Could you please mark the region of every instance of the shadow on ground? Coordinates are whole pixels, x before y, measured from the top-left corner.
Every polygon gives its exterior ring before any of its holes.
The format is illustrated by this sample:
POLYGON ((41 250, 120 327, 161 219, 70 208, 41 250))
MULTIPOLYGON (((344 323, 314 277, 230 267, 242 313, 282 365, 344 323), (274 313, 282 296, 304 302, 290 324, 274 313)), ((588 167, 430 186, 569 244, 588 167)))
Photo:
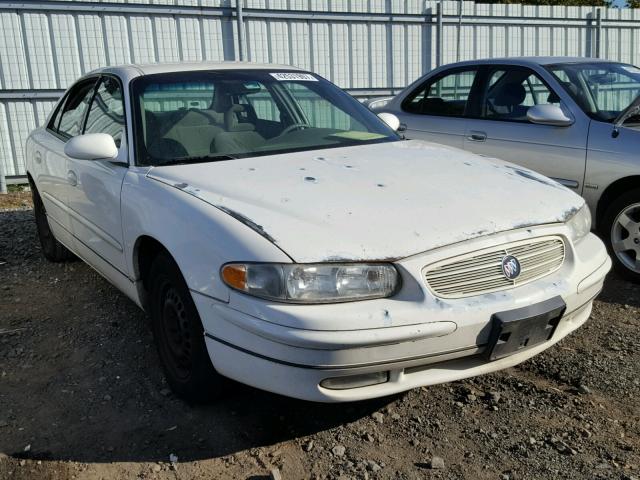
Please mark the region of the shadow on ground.
POLYGON ((168 393, 145 315, 131 302, 82 262, 51 264, 42 259, 35 236, 31 211, 0 212, 0 243, 3 247, 0 277, 5 280, 0 289, 0 452, 22 458, 87 462, 122 461, 166 461, 171 452, 184 461, 218 457, 311 434, 357 420, 372 413, 394 399, 384 399, 347 405, 317 404, 294 400, 236 384, 232 385, 220 401, 207 406, 190 406, 168 393))

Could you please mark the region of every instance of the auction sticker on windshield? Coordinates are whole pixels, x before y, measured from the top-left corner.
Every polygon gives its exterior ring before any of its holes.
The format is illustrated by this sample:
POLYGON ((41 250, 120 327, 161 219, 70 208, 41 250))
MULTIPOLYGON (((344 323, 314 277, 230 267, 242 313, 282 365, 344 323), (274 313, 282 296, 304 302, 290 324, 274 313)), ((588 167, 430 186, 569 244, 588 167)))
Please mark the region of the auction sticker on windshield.
POLYGON ((282 81, 319 81, 313 75, 305 73, 281 72, 277 73, 270 73, 271 76, 277 80, 282 81))

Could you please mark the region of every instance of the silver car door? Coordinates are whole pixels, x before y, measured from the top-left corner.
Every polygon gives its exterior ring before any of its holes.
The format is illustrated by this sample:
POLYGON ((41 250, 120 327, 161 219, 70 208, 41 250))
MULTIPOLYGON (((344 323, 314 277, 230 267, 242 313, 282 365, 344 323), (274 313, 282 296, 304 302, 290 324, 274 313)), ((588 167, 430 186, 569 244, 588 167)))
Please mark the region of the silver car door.
POLYGON ((70 182, 67 158, 64 153, 64 147, 67 140, 81 131, 82 121, 95 84, 96 78, 79 81, 71 88, 57 111, 52 117, 45 130, 34 136, 34 149, 33 153, 35 181, 45 208, 50 227, 56 238, 64 244, 71 247, 73 243, 68 203, 70 182))
POLYGON ((496 66, 486 71, 483 82, 479 117, 468 121, 464 144, 464 148, 476 153, 501 159, 521 165, 555 179, 578 193, 582 193, 586 162, 586 150, 589 122, 583 115, 573 115, 557 93, 531 69, 518 66, 496 66), (555 104, 561 107, 574 121, 573 125, 563 127, 535 124, 528 121, 527 112, 532 105, 555 104))
POLYGON ((393 112, 406 127, 404 134, 407 139, 418 139, 435 142, 462 148, 466 129, 466 113, 477 72, 477 66, 447 70, 435 76, 430 78, 403 98, 399 108, 393 112))
POLYGON ((69 194, 70 215, 76 249, 91 263, 106 262, 125 276, 128 276, 124 253, 120 203, 120 194, 123 181, 128 169, 125 128, 125 118, 122 87, 119 80, 110 76, 103 76, 94 94, 87 114, 83 133, 107 133, 113 137, 119 149, 118 157, 114 161, 100 160, 82 160, 69 157, 69 174, 74 183, 69 194))

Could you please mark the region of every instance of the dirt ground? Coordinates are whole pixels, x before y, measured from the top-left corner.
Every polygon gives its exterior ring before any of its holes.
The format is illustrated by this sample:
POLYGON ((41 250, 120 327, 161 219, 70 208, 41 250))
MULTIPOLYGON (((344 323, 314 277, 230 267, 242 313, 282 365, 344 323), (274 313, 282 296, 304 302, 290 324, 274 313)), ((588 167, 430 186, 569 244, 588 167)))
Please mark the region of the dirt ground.
POLYGON ((640 289, 611 274, 588 322, 582 329, 546 352, 516 368, 467 381, 421 389, 378 400, 344 405, 325 405, 293 400, 241 386, 233 386, 225 399, 209 406, 190 406, 172 396, 164 383, 145 314, 83 263, 51 264, 42 258, 35 234, 32 212, 24 193, 0 199, 0 479, 151 479, 280 478, 471 479, 640 479, 640 289))

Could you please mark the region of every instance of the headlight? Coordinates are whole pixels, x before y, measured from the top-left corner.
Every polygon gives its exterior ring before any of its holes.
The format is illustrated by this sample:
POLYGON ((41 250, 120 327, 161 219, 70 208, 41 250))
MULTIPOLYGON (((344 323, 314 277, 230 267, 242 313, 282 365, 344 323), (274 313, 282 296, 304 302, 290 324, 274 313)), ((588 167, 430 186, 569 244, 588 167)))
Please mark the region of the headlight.
POLYGON ((570 231, 570 236, 573 242, 578 241, 589 233, 591 229, 591 214, 588 206, 585 203, 573 216, 566 221, 566 224, 570 231))
POLYGON ((396 291, 399 281, 397 269, 391 264, 339 264, 335 263, 315 264, 275 264, 233 263, 222 266, 221 277, 225 284, 232 288, 254 296, 270 300, 292 303, 334 303, 388 297, 396 291))

